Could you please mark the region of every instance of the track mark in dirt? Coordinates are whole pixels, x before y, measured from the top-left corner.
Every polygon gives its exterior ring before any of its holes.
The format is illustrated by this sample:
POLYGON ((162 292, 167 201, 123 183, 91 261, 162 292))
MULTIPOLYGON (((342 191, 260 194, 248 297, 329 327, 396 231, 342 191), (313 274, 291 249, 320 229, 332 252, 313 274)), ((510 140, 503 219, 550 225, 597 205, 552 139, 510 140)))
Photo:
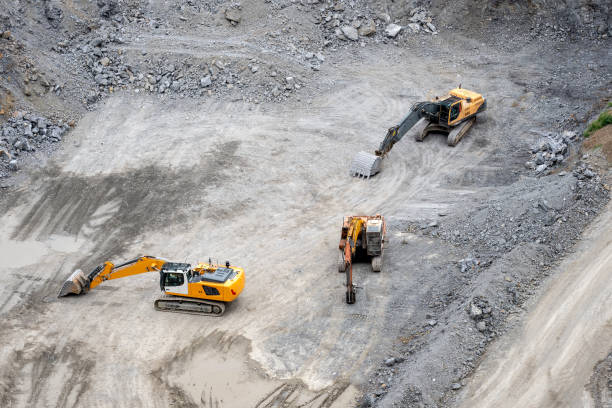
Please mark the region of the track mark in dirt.
POLYGON ((0 382, 0 405, 7 407, 12 406, 44 407, 51 406, 60 408, 76 406, 80 398, 90 385, 88 381, 89 374, 94 366, 95 362, 84 356, 81 343, 70 343, 63 346, 43 345, 31 343, 26 343, 23 348, 12 352, 3 368, 2 382, 0 382))
POLYGON ((303 383, 299 382, 285 382, 276 388, 262 400, 255 405, 255 408, 273 408, 277 407, 298 408, 328 408, 332 407, 334 403, 350 385, 349 381, 344 382, 340 381, 318 392, 312 397, 305 402, 300 402, 300 396, 305 392, 305 387, 303 383))
POLYGON ((221 331, 214 331, 208 336, 200 338, 165 361, 153 372, 153 376, 160 385, 161 398, 170 400, 172 404, 189 407, 201 406, 213 408, 220 407, 235 407, 252 406, 253 401, 258 401, 254 406, 260 408, 284 407, 289 408, 330 408, 349 386, 349 381, 338 381, 330 386, 318 391, 312 391, 301 381, 296 379, 280 380, 267 377, 257 363, 249 358, 251 348, 250 341, 242 336, 230 335, 221 331))
MULTIPOLYGON (((94 267, 91 259, 109 258, 122 254, 126 244, 132 241, 146 231, 161 229, 170 225, 189 222, 190 217, 202 215, 214 218, 221 216, 226 218, 245 210, 245 203, 233 203, 225 208, 207 205, 205 196, 194 195, 192 191, 205 189, 228 178, 224 168, 227 163, 240 163, 240 158, 234 155, 241 142, 230 141, 218 145, 210 152, 203 153, 201 161, 190 168, 172 169, 151 165, 145 167, 107 175, 85 177, 72 174, 66 174, 55 168, 40 174, 35 182, 42 184, 44 189, 40 197, 24 215, 12 235, 13 240, 25 240, 30 239, 43 240, 54 234, 66 234, 77 237, 84 236, 94 243, 96 256, 85 256, 80 264, 88 268, 94 267)), ((17 191, 17 196, 8 203, 21 203, 17 191)))

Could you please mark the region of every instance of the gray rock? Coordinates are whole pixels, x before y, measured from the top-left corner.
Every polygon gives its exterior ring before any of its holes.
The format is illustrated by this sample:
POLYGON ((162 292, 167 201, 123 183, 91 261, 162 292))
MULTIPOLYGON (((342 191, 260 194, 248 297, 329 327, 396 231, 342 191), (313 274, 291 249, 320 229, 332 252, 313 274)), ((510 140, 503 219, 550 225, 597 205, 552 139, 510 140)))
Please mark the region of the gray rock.
POLYGON ((432 327, 436 325, 437 323, 437 321, 433 319, 427 321, 427 325, 431 326, 432 327))
POLYGON ((390 38, 394 38, 399 34, 402 29, 402 27, 396 24, 391 23, 385 28, 385 32, 386 36, 390 38))
POLYGON ((34 150, 27 139, 22 137, 23 138, 20 138, 15 142, 14 147, 16 150, 27 151, 32 151, 34 150))
POLYGON ((92 91, 87 94, 86 101, 88 104, 92 104, 96 102, 98 98, 98 96, 96 92, 92 91))
POLYGON ((7 126, 3 128, 2 133, 3 138, 7 139, 11 145, 14 141, 14 140, 17 136, 17 132, 15 128, 8 126, 7 126))
POLYGON ((406 26, 414 33, 418 33, 420 30, 421 29, 420 24, 416 23, 410 23, 406 26))
POLYGON ((427 22, 426 25, 432 32, 436 32, 436 28, 431 22, 427 22))
POLYGON ((367 408, 372 406, 375 404, 376 400, 375 396, 371 394, 366 394, 362 399, 358 406, 360 408, 367 408))
POLYGON ((13 159, 14 160, 10 160, 8 164, 8 169, 12 171, 16 171, 19 169, 17 160, 13 159))
POLYGON ((389 367, 393 366, 396 362, 395 358, 391 357, 391 358, 386 359, 384 363, 385 363, 385 365, 389 367))
POLYGON ((461 388, 461 384, 459 383, 452 383, 451 386, 452 389, 455 390, 459 390, 461 388))
POLYGON ((382 13, 378 15, 378 18, 382 21, 386 23, 389 23, 391 21, 391 17, 386 13, 382 13))
POLYGON ((461 272, 464 273, 470 270, 475 268, 478 264, 478 260, 473 258, 467 258, 459 261, 461 272))
POLYGON ((46 17, 50 24, 54 28, 59 28, 61 21, 63 17, 63 11, 58 7, 49 3, 46 3, 44 12, 46 17))
POLYGON ((212 81, 210 75, 208 75, 206 76, 201 78, 200 81, 200 86, 204 88, 205 87, 209 87, 212 83, 212 81))
POLYGON ((587 178, 593 178, 595 175, 595 173, 591 170, 587 168, 583 171, 583 175, 587 178))
POLYGON ((535 171, 537 172, 535 173, 541 173, 546 170, 548 166, 545 164, 540 164, 542 165, 537 166, 535 171))
POLYGON ((170 86, 170 89, 174 90, 172 91, 177 91, 179 90, 181 85, 180 81, 173 81, 170 86))
POLYGON ((360 26, 358 31, 359 35, 364 36, 368 36, 372 35, 376 33, 376 25, 374 21, 375 20, 367 20, 360 26))
POLYGON ((544 158, 542 152, 538 152, 535 157, 535 163, 536 165, 540 165, 544 163, 544 158))
POLYGON ((23 138, 18 138, 13 145, 14 149, 19 150, 26 150, 24 149, 23 148, 25 139, 23 138))
POLYGON ((23 134, 27 137, 32 137, 32 127, 30 122, 25 122, 23 128, 23 134))
POLYGON ((99 74, 94 77, 96 84, 105 86, 108 85, 108 81, 105 75, 103 74, 99 74))
POLYGON ((481 332, 483 332, 485 331, 487 327, 485 321, 479 321, 476 325, 477 330, 481 332))
POLYGON ((63 133, 64 133, 63 129, 59 127, 55 126, 51 129, 49 136, 53 141, 61 141, 63 133))
POLYGON ((482 316, 483 312, 482 311, 479 307, 472 303, 470 305, 470 309, 469 313, 471 318, 474 319, 476 319, 482 316))
POLYGON ((359 39, 358 30, 351 26, 342 26, 341 29, 343 35, 347 38, 352 41, 356 41, 359 39))
POLYGON ((234 8, 229 8, 231 9, 226 9, 224 14, 226 19, 232 23, 233 25, 238 24, 241 20, 241 14, 239 10, 234 8))
POLYGON ((576 138, 577 134, 577 132, 567 130, 569 131, 565 131, 562 133, 562 137, 569 140, 573 140, 576 138))
POLYGON ((106 57, 101 58, 99 61, 102 66, 108 66, 110 64, 110 60, 109 58, 105 56, 106 57))
POLYGON ((426 13, 425 11, 422 11, 415 13, 409 20, 416 23, 425 22, 426 17, 426 13))

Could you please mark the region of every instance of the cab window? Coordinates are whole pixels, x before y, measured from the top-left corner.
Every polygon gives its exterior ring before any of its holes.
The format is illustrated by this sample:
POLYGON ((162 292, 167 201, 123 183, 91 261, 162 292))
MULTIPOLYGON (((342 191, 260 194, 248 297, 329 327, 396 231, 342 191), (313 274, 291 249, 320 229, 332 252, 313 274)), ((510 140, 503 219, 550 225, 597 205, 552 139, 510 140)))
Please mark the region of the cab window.
POLYGON ((183 285, 184 281, 184 275, 181 273, 165 273, 165 280, 164 285, 167 286, 179 286, 183 285))
POLYGON ((455 104, 451 107, 450 113, 449 122, 451 122, 457 119, 459 115, 460 111, 460 102, 455 104))

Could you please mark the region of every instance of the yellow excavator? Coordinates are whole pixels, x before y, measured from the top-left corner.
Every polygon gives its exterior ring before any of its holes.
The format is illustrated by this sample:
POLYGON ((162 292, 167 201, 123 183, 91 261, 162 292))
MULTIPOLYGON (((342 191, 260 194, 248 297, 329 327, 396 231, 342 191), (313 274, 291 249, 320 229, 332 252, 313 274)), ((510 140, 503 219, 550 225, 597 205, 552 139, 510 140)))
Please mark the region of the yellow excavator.
POLYGON ((390 151, 394 144, 401 140, 407 132, 413 129, 416 141, 422 142, 429 133, 440 133, 447 134, 447 144, 454 147, 473 125, 476 119, 476 115, 486 110, 487 104, 485 98, 480 94, 460 87, 451 90, 448 95, 441 97, 436 97, 434 101, 426 102, 418 102, 413 105, 408 115, 397 125, 390 128, 374 155, 363 151, 358 153, 353 160, 349 172, 351 176, 368 178, 379 172, 383 157, 390 151))
POLYGON ((189 263, 177 263, 150 256, 141 256, 132 260, 116 265, 108 261, 92 270, 88 275, 78 269, 65 281, 60 290, 58 297, 62 297, 72 294, 77 295, 85 293, 106 281, 149 272, 160 272, 160 289, 165 294, 154 302, 155 310, 213 316, 220 316, 225 312, 226 304, 231 302, 239 296, 245 286, 245 274, 243 268, 232 266, 227 261, 225 265, 213 265, 210 259, 208 263, 198 263, 193 269, 189 263))
POLYGON ((344 217, 339 246, 340 252, 338 263, 338 271, 346 273, 346 302, 349 304, 354 304, 356 299, 352 276, 352 265, 355 260, 359 258, 366 258, 370 260, 373 272, 380 272, 382 268, 384 239, 386 228, 385 222, 382 216, 378 214, 374 216, 350 216, 344 217))

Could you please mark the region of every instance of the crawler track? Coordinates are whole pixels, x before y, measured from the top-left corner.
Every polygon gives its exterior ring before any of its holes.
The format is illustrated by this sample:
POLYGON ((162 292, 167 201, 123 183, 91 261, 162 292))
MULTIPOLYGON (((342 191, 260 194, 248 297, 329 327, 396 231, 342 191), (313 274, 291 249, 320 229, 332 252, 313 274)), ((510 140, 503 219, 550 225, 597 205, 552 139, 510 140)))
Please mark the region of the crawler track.
POLYGON ((155 300, 154 305, 156 310, 161 311, 199 315, 212 316, 218 317, 223 315, 225 311, 225 304, 222 302, 211 301, 198 299, 186 298, 175 296, 163 296, 155 300))

